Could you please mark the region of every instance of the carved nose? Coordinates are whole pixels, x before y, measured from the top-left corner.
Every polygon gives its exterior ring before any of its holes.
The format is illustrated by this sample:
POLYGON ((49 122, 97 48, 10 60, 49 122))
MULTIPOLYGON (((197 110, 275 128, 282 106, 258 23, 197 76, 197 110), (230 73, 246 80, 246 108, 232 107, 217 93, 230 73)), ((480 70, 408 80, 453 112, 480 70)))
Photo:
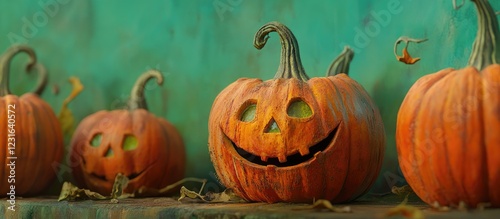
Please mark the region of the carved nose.
POLYGON ((106 152, 105 157, 113 157, 114 156, 114 152, 110 146, 109 146, 107 151, 106 152))
POLYGON ((267 125, 265 129, 264 133, 279 133, 281 132, 279 127, 277 123, 276 123, 274 119, 271 119, 267 125))

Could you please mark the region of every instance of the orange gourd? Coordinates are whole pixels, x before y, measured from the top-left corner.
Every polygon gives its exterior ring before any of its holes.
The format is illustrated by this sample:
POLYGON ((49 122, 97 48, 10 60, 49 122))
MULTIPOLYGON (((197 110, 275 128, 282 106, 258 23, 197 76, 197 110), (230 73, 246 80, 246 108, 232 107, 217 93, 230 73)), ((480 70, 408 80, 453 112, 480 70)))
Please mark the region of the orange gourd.
POLYGON ((489 203, 495 207, 500 207, 500 131, 500 52, 496 46, 500 45, 500 37, 498 23, 495 13, 487 0, 473 0, 478 12, 478 32, 474 44, 468 67, 461 69, 446 69, 421 77, 409 90, 399 110, 397 121, 396 141, 400 167, 409 184, 420 198, 427 203, 434 206, 458 206, 464 204, 469 207, 475 207, 482 203, 489 203))
POLYGON ((26 46, 19 45, 9 48, 0 58, 0 143, 1 147, 0 154, 0 176, 1 180, 0 187, 0 196, 4 196, 11 191, 11 186, 14 186, 15 196, 30 196, 38 194, 48 187, 55 177, 57 172, 57 167, 61 160, 63 155, 63 139, 61 127, 57 118, 49 104, 42 100, 39 96, 44 90, 46 83, 46 70, 41 64, 37 64, 37 60, 34 50, 26 46), (11 93, 9 87, 9 78, 10 62, 15 55, 25 52, 29 55, 30 61, 27 67, 28 71, 35 67, 38 71, 41 79, 35 91, 27 93, 19 97, 11 93))
MULTIPOLYGON (((282 49, 280 65, 274 79, 263 81, 259 79, 242 78, 229 85, 215 99, 209 117, 209 149, 212 162, 222 184, 234 190, 236 194, 250 201, 279 202, 311 202, 315 199, 327 199, 337 203, 352 200, 368 191, 379 173, 382 162, 385 141, 384 128, 379 112, 369 96, 362 86, 344 74, 309 79, 301 64, 297 42, 291 31, 281 23, 272 22, 263 26, 255 35, 254 46, 259 49, 263 48, 267 41, 269 32, 277 32, 281 39, 282 49)), ((340 60, 338 68, 348 68, 340 60)), ((352 53, 344 56, 352 59, 352 53)))

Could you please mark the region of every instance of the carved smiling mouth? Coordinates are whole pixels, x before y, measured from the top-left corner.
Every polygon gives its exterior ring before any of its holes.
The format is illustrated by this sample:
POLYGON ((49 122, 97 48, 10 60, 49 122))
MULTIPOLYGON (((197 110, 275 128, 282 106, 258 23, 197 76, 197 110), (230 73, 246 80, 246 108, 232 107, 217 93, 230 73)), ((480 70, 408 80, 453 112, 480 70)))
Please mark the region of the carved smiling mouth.
POLYGON ((325 150, 329 147, 336 137, 340 126, 340 122, 330 133, 327 137, 322 140, 309 148, 309 153, 305 155, 302 155, 298 152, 295 153, 286 157, 287 162, 280 162, 278 158, 274 157, 269 157, 266 161, 262 161, 259 156, 253 154, 239 147, 231 140, 230 140, 234 148, 239 155, 246 160, 252 163, 259 165, 265 166, 270 165, 274 165, 278 167, 284 167, 297 165, 308 161, 312 159, 317 154, 325 150))
MULTIPOLYGON (((126 176, 129 180, 132 180, 136 178, 146 171, 148 169, 150 168, 148 168, 138 173, 133 173, 126 176)), ((95 173, 91 173, 90 175, 101 180, 106 181, 107 181, 106 177, 103 175, 99 175, 95 173)))
MULTIPOLYGON (((135 172, 132 173, 127 175, 123 174, 130 180, 132 180, 140 176, 152 167, 154 165, 150 165, 150 166, 137 173, 135 172)), ((104 175, 102 175, 94 173, 89 173, 90 175, 91 176, 100 180, 104 181, 108 181, 104 175)), ((82 163, 84 166, 86 162, 84 158, 82 158, 82 163)))

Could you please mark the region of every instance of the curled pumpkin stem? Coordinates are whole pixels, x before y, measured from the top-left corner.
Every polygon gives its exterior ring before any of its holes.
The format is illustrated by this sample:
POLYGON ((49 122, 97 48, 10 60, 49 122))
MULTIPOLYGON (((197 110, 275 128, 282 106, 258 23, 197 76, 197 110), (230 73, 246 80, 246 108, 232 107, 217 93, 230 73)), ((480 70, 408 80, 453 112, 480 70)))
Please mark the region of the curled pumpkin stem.
POLYGON ((333 76, 342 73, 344 73, 348 75, 350 64, 352 61, 354 57, 354 52, 350 47, 346 46, 345 46, 343 50, 339 56, 332 62, 327 71, 326 75, 329 76, 333 76))
MULTIPOLYGON (((41 95, 43 92, 47 84, 48 80, 48 75, 45 66, 40 63, 37 63, 34 68, 35 68, 39 75, 39 78, 37 84, 35 88, 32 92, 38 95, 41 95)), ((29 74, 32 71, 28 71, 29 74)))
POLYGON ((158 70, 152 69, 142 74, 137 80, 133 88, 132 89, 130 99, 128 103, 128 106, 129 110, 142 109, 148 110, 147 104, 144 95, 144 89, 146 85, 146 84, 150 79, 155 78, 158 85, 162 85, 164 79, 162 75, 158 70))
POLYGON ((275 79, 280 78, 295 78, 306 82, 309 78, 306 74, 301 62, 299 48, 297 41, 295 37, 288 27, 278 22, 274 21, 266 24, 259 29, 255 35, 254 42, 254 47, 260 50, 264 47, 267 42, 269 38, 269 33, 273 32, 277 32, 280 38, 282 48, 281 49, 281 53, 280 64, 277 72, 274 77, 275 79))
POLYGON ((394 46, 394 56, 395 54, 397 60, 406 64, 414 64, 420 60, 420 58, 414 58, 409 54, 407 49, 410 42, 419 43, 427 41, 427 39, 415 39, 404 36, 398 38, 395 43, 394 46), (402 42, 403 42, 406 44, 404 48, 403 49, 403 55, 401 56, 400 57, 397 53, 397 46, 402 42))
MULTIPOLYGON (((10 64, 13 58, 18 54, 23 52, 29 55, 29 61, 26 67, 26 71, 30 71, 35 65, 37 61, 36 55, 33 49, 27 46, 23 45, 16 45, 9 48, 0 58, 0 96, 3 96, 11 94, 9 87, 9 78, 10 64)), ((46 86, 42 86, 41 89, 39 87, 34 90, 42 90, 46 86)))

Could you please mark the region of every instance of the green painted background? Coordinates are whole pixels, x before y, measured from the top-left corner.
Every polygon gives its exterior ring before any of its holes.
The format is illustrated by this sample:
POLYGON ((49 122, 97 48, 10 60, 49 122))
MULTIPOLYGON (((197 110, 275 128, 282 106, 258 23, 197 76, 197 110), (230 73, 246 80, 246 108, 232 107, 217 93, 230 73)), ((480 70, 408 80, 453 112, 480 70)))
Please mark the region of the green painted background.
MULTIPOLYGON (((240 77, 256 77, 269 80, 273 77, 279 61, 280 45, 276 34, 272 34, 268 45, 260 52, 252 46, 254 33, 265 23, 275 20, 284 23, 293 31, 299 42, 302 60, 307 73, 312 77, 323 77, 327 67, 345 45, 353 46, 356 54, 350 69, 350 76, 361 83, 374 99, 383 116, 387 135, 385 163, 374 192, 383 192, 394 183, 402 183, 401 175, 397 170, 397 160, 394 137, 397 111, 408 89, 420 77, 447 67, 465 67, 476 31, 475 9, 469 0, 460 10, 453 10, 451 0, 345 0, 197 0, 104 1, 64 0, 23 0, 13 1, 1 0, 0 5, 0 50, 4 51, 14 42, 27 43, 35 49, 41 61, 50 71, 49 86, 58 85, 61 89, 57 96, 48 89, 42 96, 58 112, 71 87, 67 81, 70 76, 79 76, 86 90, 69 106, 78 121, 98 110, 119 108, 126 101, 132 85, 139 74, 150 68, 160 69, 167 80, 161 88, 152 83, 148 85, 146 94, 151 112, 170 120, 181 132, 185 140, 188 156, 187 176, 210 177, 213 170, 207 150, 208 118, 212 102, 223 88, 240 77), (397 62, 393 54, 393 43, 401 35, 430 39, 425 43, 408 47, 411 53, 423 59, 413 67, 397 62), (51 4, 49 10, 45 10, 47 4, 51 4)), ((32 89, 36 76, 23 74, 22 68, 27 57, 19 56, 14 60, 11 79, 13 93, 20 94, 32 89)), ((500 10, 500 1, 491 1, 493 7, 500 10)), ((65 180, 70 174, 62 174, 65 180)))

